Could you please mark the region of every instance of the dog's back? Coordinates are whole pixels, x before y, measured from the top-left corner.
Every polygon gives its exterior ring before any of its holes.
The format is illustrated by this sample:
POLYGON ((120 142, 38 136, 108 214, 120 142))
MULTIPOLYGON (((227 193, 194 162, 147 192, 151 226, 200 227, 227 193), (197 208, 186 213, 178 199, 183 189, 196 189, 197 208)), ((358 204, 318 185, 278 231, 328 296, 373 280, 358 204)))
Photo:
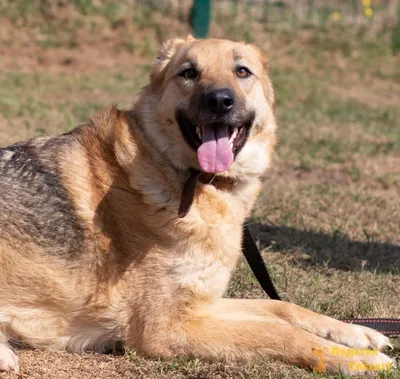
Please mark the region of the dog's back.
MULTIPOLYGON (((18 245, 33 245, 52 254, 68 257, 77 253, 83 242, 83 232, 82 227, 73 209, 72 203, 61 180, 59 165, 60 150, 71 144, 74 137, 70 133, 56 137, 36 137, 25 143, 19 143, 0 150, 0 244, 15 246, 18 240, 18 245)), ((18 249, 22 253, 27 250, 28 246, 18 249)))

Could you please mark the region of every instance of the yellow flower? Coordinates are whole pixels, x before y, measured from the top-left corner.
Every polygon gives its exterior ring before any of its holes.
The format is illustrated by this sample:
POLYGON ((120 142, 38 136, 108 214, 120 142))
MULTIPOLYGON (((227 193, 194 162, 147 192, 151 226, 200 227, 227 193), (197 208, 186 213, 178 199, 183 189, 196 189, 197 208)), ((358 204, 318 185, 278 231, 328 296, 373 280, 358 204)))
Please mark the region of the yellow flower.
POLYGON ((342 15, 341 12, 337 11, 333 12, 331 15, 331 19, 335 21, 340 21, 342 19, 342 15))
POLYGON ((365 16, 369 18, 373 16, 373 9, 370 7, 366 7, 364 13, 365 11, 365 16))
POLYGON ((371 0, 362 0, 364 7, 369 7, 370 9, 371 5, 371 0))

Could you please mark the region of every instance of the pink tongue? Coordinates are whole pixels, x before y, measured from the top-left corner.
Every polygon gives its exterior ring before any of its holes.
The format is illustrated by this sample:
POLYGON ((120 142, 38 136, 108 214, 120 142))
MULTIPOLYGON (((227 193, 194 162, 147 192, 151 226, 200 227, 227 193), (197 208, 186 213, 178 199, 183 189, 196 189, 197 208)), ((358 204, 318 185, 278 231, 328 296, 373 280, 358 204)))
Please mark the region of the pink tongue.
POLYGON ((209 173, 225 172, 229 168, 233 161, 233 152, 229 145, 229 137, 228 126, 221 125, 213 126, 203 126, 202 128, 203 144, 197 149, 198 160, 203 171, 209 173))

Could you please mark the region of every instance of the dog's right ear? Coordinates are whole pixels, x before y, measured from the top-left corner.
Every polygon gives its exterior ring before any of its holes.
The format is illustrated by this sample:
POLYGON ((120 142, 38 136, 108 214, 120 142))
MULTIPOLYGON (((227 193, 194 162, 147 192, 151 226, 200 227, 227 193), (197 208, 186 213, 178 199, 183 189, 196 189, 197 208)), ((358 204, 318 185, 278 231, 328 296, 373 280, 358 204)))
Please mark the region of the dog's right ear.
POLYGON ((161 47, 159 51, 158 56, 153 66, 150 76, 151 84, 153 88, 157 88, 162 84, 165 74, 167 66, 170 60, 177 50, 179 46, 185 43, 185 39, 175 38, 166 41, 161 47))
POLYGON ((267 97, 273 110, 275 110, 275 95, 274 90, 269 74, 270 67, 269 66, 269 61, 267 57, 263 51, 261 49, 254 45, 249 45, 256 53, 259 57, 261 65, 263 66, 264 74, 262 77, 262 80, 264 88, 265 94, 267 97))

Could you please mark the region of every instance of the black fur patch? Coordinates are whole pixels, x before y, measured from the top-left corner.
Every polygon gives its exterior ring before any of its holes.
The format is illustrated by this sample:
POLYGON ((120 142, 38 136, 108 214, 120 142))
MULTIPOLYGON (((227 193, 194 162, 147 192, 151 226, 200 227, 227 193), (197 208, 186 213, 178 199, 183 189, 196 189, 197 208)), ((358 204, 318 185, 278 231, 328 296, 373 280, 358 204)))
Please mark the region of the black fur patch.
POLYGON ((6 240, 11 244, 33 244, 53 254, 61 255, 69 259, 76 257, 83 248, 84 240, 84 230, 81 222, 75 212, 73 204, 61 182, 58 165, 59 151, 68 144, 71 137, 65 136, 59 136, 52 138, 36 137, 25 143, 19 143, 0 150, 0 238, 6 240))

